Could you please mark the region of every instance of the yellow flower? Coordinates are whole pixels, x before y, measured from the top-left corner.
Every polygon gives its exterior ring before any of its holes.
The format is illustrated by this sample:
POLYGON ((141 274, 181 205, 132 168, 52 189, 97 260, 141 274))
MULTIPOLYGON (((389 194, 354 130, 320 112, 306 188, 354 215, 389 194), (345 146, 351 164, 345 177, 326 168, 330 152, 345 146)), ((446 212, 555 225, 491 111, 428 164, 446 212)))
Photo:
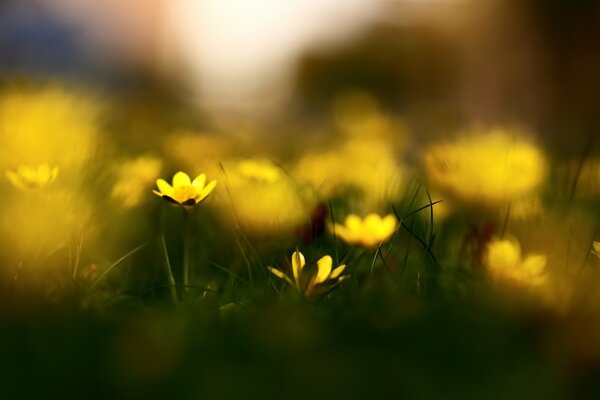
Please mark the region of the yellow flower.
POLYGON ((292 273, 292 278, 288 277, 284 272, 276 268, 268 267, 269 271, 274 275, 283 280, 307 296, 314 294, 316 289, 320 288, 326 290, 331 288, 331 285, 339 282, 347 278, 347 276, 341 276, 346 267, 345 265, 341 265, 334 269, 332 267, 333 262, 331 257, 327 255, 317 261, 317 271, 309 277, 305 272, 305 258, 301 252, 295 251, 291 257, 292 273), (327 283, 329 286, 324 288, 323 285, 327 283))
POLYGON ((466 202, 494 205, 508 201, 517 201, 530 198, 543 182, 546 176, 547 164, 543 153, 531 143, 523 139, 514 137, 506 131, 496 130, 488 133, 464 137, 454 142, 437 144, 429 148, 424 157, 424 163, 427 179, 434 188, 451 194, 466 202))
POLYGON ((21 190, 26 190, 37 189, 48 185, 54 181, 58 175, 59 169, 58 167, 51 167, 47 164, 42 164, 37 167, 22 165, 18 167, 16 171, 6 170, 6 177, 12 185, 21 190))
POLYGON ((374 214, 369 214, 363 219, 356 215, 352 214, 346 218, 344 225, 338 224, 334 224, 333 229, 336 235, 348 244, 355 245, 361 245, 368 248, 376 247, 391 237, 397 229, 397 220, 395 216, 391 214, 384 217, 374 214))
POLYGON ((154 193, 172 203, 185 206, 193 206, 199 203, 207 197, 213 190, 217 183, 215 179, 206 184, 206 174, 200 174, 192 181, 186 173, 180 171, 175 174, 172 180, 172 185, 170 185, 163 179, 158 179, 156 182, 159 191, 153 190, 154 193))
POLYGON ((256 159, 228 160, 223 163, 225 176, 229 191, 228 196, 222 196, 216 203, 219 213, 228 225, 238 225, 245 231, 252 235, 266 237, 270 236, 277 237, 281 243, 282 238, 289 237, 295 228, 309 220, 311 211, 315 201, 311 193, 307 193, 296 186, 292 180, 285 179, 285 172, 273 162, 263 158, 256 159))
POLYGON ((334 145, 330 148, 306 153, 298 162, 292 170, 292 176, 299 182, 309 185, 317 191, 322 198, 329 198, 341 195, 345 195, 349 192, 358 197, 365 207, 372 208, 389 203, 389 199, 395 199, 401 192, 406 172, 405 168, 397 161, 397 155, 387 139, 375 137, 357 137, 351 136, 334 145))
POLYGON ((77 179, 85 169, 83 165, 90 160, 95 148, 99 131, 99 121, 102 108, 91 93, 65 90, 59 86, 46 86, 34 89, 20 86, 0 92, 0 164, 4 170, 13 165, 39 165, 42 161, 58 167, 66 174, 60 179, 68 184, 74 179, 79 183, 77 179))
POLYGON ((547 261, 547 256, 539 254, 529 254, 523 258, 520 245, 515 239, 494 239, 489 244, 484 259, 484 263, 488 271, 492 278, 498 281, 524 287, 531 286, 538 286, 544 283, 546 279, 544 274, 547 261))

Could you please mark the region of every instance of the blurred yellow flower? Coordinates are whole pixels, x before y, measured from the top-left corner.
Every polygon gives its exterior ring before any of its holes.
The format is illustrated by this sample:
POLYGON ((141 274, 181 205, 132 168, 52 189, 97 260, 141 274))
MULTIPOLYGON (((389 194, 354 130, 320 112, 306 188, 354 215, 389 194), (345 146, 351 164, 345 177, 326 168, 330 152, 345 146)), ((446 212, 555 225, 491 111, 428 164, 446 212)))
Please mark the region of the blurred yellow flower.
POLYGON ((489 244, 484 259, 484 263, 491 277, 497 281, 523 287, 532 287, 541 285, 546 282, 545 269, 547 262, 547 256, 540 254, 529 254, 523 258, 520 245, 515 239, 494 239, 489 244))
POLYGON ((207 197, 214 189, 217 183, 215 179, 206 184, 206 174, 200 174, 192 181, 186 173, 179 171, 174 176, 172 180, 172 185, 168 184, 164 179, 158 179, 156 182, 159 191, 153 190, 154 193, 172 203, 179 205, 191 207, 199 203, 207 197))
POLYGON ((406 178, 406 168, 401 158, 406 148, 408 132, 404 123, 400 120, 387 115, 381 107, 376 97, 369 93, 361 90, 350 89, 339 93, 332 103, 331 118, 337 136, 325 141, 317 142, 312 146, 318 150, 310 151, 311 146, 303 146, 305 152, 293 170, 293 175, 298 181, 309 184, 324 199, 343 196, 351 202, 367 210, 379 207, 400 196, 406 178))
POLYGON ((81 175, 82 165, 89 160, 95 149, 98 130, 100 109, 97 104, 81 93, 68 91, 56 86, 48 86, 41 89, 27 89, 21 88, 5 91, 0 97, 0 165, 4 170, 12 165, 37 165, 44 163, 57 166, 68 176, 67 180, 81 175))
POLYGON ((317 261, 317 272, 311 275, 305 273, 305 258, 301 252, 295 251, 291 257, 292 275, 292 279, 279 269, 271 267, 267 267, 271 273, 294 287, 300 292, 307 296, 318 293, 318 288, 325 291, 329 289, 335 284, 348 277, 341 275, 347 266, 341 265, 334 269, 332 267, 333 261, 331 257, 327 255, 317 261), (327 283, 327 287, 322 286, 327 283))
POLYGON ((243 177, 267 183, 273 183, 280 179, 281 175, 280 169, 274 165, 271 161, 263 159, 248 159, 238 162, 238 170, 243 177))
POLYGON ((327 198, 349 191, 357 191, 361 198, 361 203, 367 208, 377 207, 399 195, 403 179, 404 171, 396 159, 396 155, 388 142, 380 138, 368 138, 352 137, 335 145, 329 150, 305 154, 293 169, 293 176, 300 182, 307 183, 317 190, 322 197, 327 198))
POLYGON ((397 220, 395 216, 390 214, 384 217, 372 213, 368 215, 363 219, 356 215, 352 214, 347 217, 344 226, 335 222, 333 229, 336 235, 348 244, 355 245, 360 245, 369 248, 377 247, 393 235, 397 228, 397 220))
POLYGON ((435 188, 449 193, 465 201, 496 205, 505 201, 526 199, 535 192, 545 179, 547 167, 545 156, 539 149, 526 140, 514 137, 502 130, 495 130, 486 134, 464 137, 454 142, 434 145, 427 150, 424 156, 424 165, 427 179, 435 188))
POLYGON ((6 170, 6 176, 9 182, 15 187, 21 190, 28 190, 41 188, 53 182, 56 178, 59 171, 59 167, 51 167, 47 164, 42 164, 36 167, 24 165, 19 166, 16 171, 6 170))
POLYGON ((113 186, 111 194, 113 198, 118 201, 125 207, 129 208, 134 207, 141 203, 145 196, 149 185, 153 182, 156 176, 160 174, 162 167, 162 161, 157 158, 149 156, 140 156, 130 161, 122 163, 117 167, 116 174, 116 181, 113 186))
POLYGON ((90 223, 90 217, 93 213, 93 203, 84 193, 57 185, 53 185, 49 190, 44 190, 43 195, 27 199, 22 198, 33 192, 23 192, 16 196, 7 196, 3 200, 0 216, 0 247, 13 250, 6 257, 16 258, 16 262, 22 260, 25 264, 24 269, 35 268, 40 270, 34 273, 39 274, 43 270, 49 273, 63 270, 66 265, 61 258, 55 259, 58 263, 46 259, 45 263, 38 262, 56 251, 65 251, 74 239, 78 241, 85 232, 88 244, 99 225, 90 223), (14 233, 18 226, 18 234, 14 233))
POLYGON ((314 207, 314 202, 312 198, 301 191, 291 179, 287 179, 283 170, 272 162, 266 159, 251 159, 231 160, 224 162, 224 169, 229 191, 229 197, 220 197, 216 203, 222 216, 229 219, 228 224, 238 224, 250 233, 261 235, 274 235, 281 239, 286 233, 290 233, 298 226, 310 220, 310 213, 314 207))

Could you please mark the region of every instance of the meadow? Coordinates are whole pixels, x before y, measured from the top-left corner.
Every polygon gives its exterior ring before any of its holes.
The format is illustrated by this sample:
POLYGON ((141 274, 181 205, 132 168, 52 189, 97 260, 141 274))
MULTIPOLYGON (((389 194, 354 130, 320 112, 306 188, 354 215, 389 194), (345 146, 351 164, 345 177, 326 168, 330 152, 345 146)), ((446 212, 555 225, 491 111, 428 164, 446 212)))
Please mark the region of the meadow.
POLYGON ((598 210, 600 160, 593 157, 562 157, 522 126, 463 126, 441 137, 424 140, 372 94, 358 90, 339 93, 322 114, 289 121, 275 128, 235 120, 219 125, 183 105, 157 98, 130 99, 62 83, 22 83, 5 85, 0 95, 1 182, 0 235, 0 345, 3 391, 8 397, 102 397, 265 398, 402 396, 420 398, 582 398, 598 391, 595 375, 600 361, 598 210))

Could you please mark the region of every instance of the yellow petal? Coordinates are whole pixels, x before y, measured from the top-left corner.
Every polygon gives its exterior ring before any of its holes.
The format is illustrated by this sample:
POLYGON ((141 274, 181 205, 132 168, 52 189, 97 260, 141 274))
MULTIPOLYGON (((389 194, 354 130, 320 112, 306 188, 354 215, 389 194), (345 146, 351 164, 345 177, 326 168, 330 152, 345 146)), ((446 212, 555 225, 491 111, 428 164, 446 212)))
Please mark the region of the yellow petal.
POLYGON ((317 261, 318 270, 314 280, 314 284, 318 284, 323 282, 327 280, 331 272, 332 266, 332 258, 327 255, 317 261))
POLYGON ((297 282, 301 271, 305 265, 305 259, 303 255, 303 254, 298 251, 295 251, 292 256, 291 263, 292 261, 292 268, 294 277, 297 282))
POLYGON ((375 215, 370 218, 368 216, 365 222, 365 235, 370 235, 369 239, 373 242, 377 244, 382 242, 390 238, 390 237, 395 231, 397 227, 397 221, 395 215, 389 215, 384 218, 379 217, 378 215, 375 215))
POLYGON ((522 266, 524 270, 528 273, 532 275, 538 275, 542 274, 547 263, 547 257, 544 255, 539 255, 534 254, 527 256, 522 266))
POLYGON ((162 194, 168 195, 172 195, 173 189, 173 187, 163 179, 156 179, 156 184, 159 190, 162 194))
POLYGON ((334 226, 336 236, 342 240, 343 241, 349 244, 355 244, 357 240, 357 236, 355 232, 352 232, 344 226, 336 223, 334 226))
POLYGON ((360 217, 354 214, 348 215, 345 221, 345 226, 351 231, 360 231, 362 227, 362 221, 360 217))
POLYGON ((22 175, 30 175, 32 171, 31 172, 31 168, 25 165, 20 165, 17 170, 17 174, 22 175))
POLYGON ((336 236, 343 236, 347 235, 347 229, 342 225, 338 223, 334 223, 330 228, 331 232, 336 234, 336 236))
POLYGON ((519 244, 516 240, 508 239, 502 240, 494 240, 489 243, 486 256, 486 266, 493 271, 504 271, 513 269, 521 263, 521 249, 519 244))
POLYGON ((279 278, 284 280, 290 284, 293 285, 293 284, 289 278, 281 271, 278 269, 272 267, 268 267, 268 269, 271 273, 279 278))
POLYGON ((345 269, 346 267, 346 265, 341 265, 333 270, 330 275, 329 278, 330 279, 334 279, 339 277, 345 269))
POLYGON ((20 178, 18 174, 12 171, 8 170, 7 170, 5 174, 9 182, 14 186, 19 189, 25 189, 24 185, 22 183, 20 178))
POLYGON ((205 198, 213 191, 217 184, 217 180, 213 180, 207 184, 199 193, 196 200, 199 202, 201 201, 205 198))
POLYGON ((368 226, 379 226, 381 223, 381 218, 378 214, 372 213, 370 214, 368 214, 364 219, 364 224, 368 226))
POLYGON ((177 189, 178 188, 184 187, 191 186, 191 181, 189 176, 185 173, 181 171, 178 171, 174 176, 172 181, 173 183, 173 188, 177 189))
POLYGON ((193 180, 192 185, 197 188, 200 189, 204 188, 206 181, 206 175, 204 174, 200 174, 193 180))
POLYGON ((383 236, 387 238, 388 237, 392 235, 397 229, 397 219, 395 215, 391 214, 383 218, 381 231, 383 236))

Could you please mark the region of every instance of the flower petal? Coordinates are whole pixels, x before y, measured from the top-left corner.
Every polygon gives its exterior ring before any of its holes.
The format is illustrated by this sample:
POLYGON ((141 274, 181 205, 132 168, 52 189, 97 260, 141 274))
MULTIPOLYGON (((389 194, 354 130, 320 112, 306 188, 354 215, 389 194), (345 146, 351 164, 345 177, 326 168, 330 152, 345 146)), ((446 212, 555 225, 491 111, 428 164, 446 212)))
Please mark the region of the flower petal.
POLYGON ((341 265, 333 270, 329 276, 329 279, 335 279, 339 277, 342 274, 346 267, 346 265, 341 265))
POLYGON ((532 254, 527 256, 522 265, 522 268, 529 274, 534 275, 538 275, 542 274, 547 263, 547 257, 544 255, 532 254))
POLYGON ((167 195, 171 195, 173 191, 173 187, 163 179, 156 179, 156 184, 161 194, 167 195))
POLYGON ((13 171, 7 170, 5 174, 9 182, 18 189, 22 189, 21 190, 25 189, 25 187, 22 182, 18 174, 13 171))
POLYGON ((200 174, 193 180, 192 185, 200 190, 203 188, 204 188, 206 181, 206 175, 204 174, 200 174))
POLYGON ((354 214, 349 214, 351 215, 348 215, 345 221, 345 226, 351 231, 360 231, 362 227, 363 223, 360 217, 354 214))
POLYGON ((334 226, 333 230, 335 231, 336 236, 342 240, 343 241, 349 244, 353 244, 356 243, 356 235, 344 226, 336 223, 334 226))
POLYGON ((174 176, 172 181, 173 183, 173 188, 177 189, 178 188, 184 187, 191 186, 191 181, 189 176, 185 173, 181 171, 178 171, 174 176))
POLYGON ((281 271, 278 269, 272 267, 268 267, 268 269, 271 273, 279 278, 284 280, 290 284, 291 285, 293 285, 292 281, 281 271))
POLYGON ((305 265, 305 258, 304 258, 303 254, 298 251, 295 251, 292 256, 291 260, 293 273, 295 280, 298 281, 299 277, 301 271, 305 265))
POLYGON ((217 184, 217 180, 213 180, 207 184, 198 194, 196 197, 196 200, 198 203, 205 199, 209 194, 213 191, 217 184))
POLYGON ((512 270, 518 267, 521 262, 521 248, 519 243, 513 239, 503 239, 501 240, 493 240, 488 244, 486 253, 484 260, 487 267, 493 274, 495 272, 500 273, 512 270))
POLYGON ((315 285, 323 282, 327 280, 331 272, 332 266, 332 259, 328 254, 317 261, 318 270, 314 280, 315 285))
POLYGON ((388 239, 391 235, 393 235, 397 228, 397 218, 393 215, 389 214, 381 220, 380 224, 377 230, 378 240, 384 241, 388 239))

